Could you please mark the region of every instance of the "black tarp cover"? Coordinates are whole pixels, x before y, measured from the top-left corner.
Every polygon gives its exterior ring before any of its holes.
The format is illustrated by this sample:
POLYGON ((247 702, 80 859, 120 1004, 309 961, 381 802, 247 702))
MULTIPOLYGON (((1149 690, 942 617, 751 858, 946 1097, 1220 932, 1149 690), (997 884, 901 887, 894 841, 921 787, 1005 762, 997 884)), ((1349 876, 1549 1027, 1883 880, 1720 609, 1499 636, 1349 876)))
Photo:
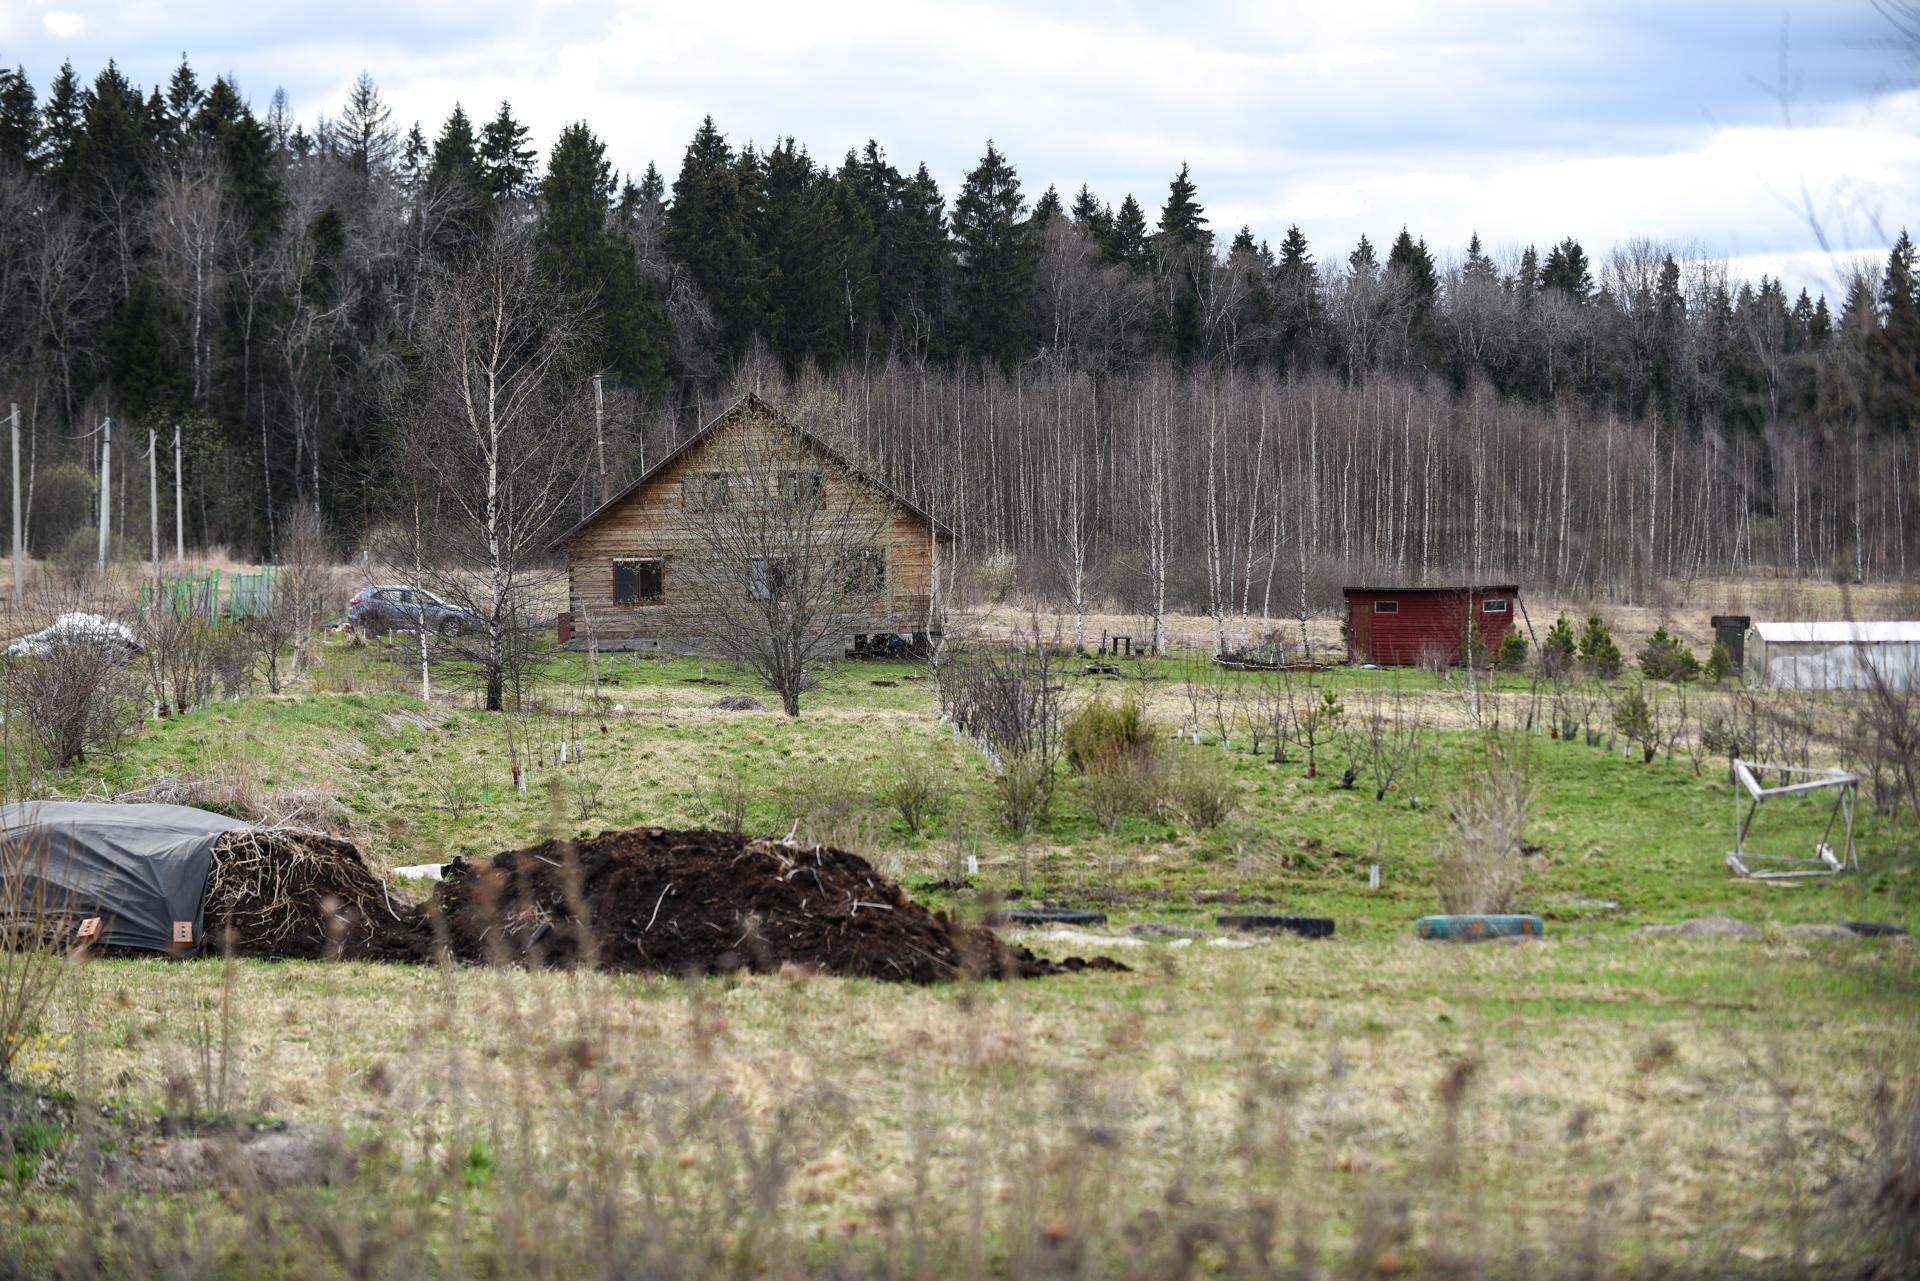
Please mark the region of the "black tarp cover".
POLYGON ((0 874, 22 877, 22 896, 6 898, 79 921, 91 916, 102 917, 106 945, 166 951, 198 951, 203 935, 202 904, 215 841, 224 833, 249 824, 193 807, 161 804, 115 804, 48 801, 0 807, 0 839, 6 847, 0 874), (174 924, 192 922, 192 947, 179 950, 174 941, 174 924))

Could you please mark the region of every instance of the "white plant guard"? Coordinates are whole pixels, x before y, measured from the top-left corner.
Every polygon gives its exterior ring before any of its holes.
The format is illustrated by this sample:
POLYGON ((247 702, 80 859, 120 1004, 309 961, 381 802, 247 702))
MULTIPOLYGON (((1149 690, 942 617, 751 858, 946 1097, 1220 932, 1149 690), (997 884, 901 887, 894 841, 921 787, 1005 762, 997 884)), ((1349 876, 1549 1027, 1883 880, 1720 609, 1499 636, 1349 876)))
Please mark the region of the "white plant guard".
POLYGON ((1857 871, 1859 866, 1853 831, 1858 776, 1840 769, 1781 766, 1736 760, 1732 762, 1737 785, 1734 792, 1735 841, 1733 850, 1726 855, 1726 863, 1737 875, 1758 879, 1786 879, 1834 875, 1850 867, 1857 871), (1763 853, 1747 848, 1746 837, 1764 799, 1815 793, 1832 790, 1835 800, 1825 828, 1810 857, 1763 853), (1772 774, 1805 780, 1771 787, 1763 785, 1759 779, 1772 774), (1843 851, 1837 855, 1830 842, 1837 824, 1843 828, 1843 851))

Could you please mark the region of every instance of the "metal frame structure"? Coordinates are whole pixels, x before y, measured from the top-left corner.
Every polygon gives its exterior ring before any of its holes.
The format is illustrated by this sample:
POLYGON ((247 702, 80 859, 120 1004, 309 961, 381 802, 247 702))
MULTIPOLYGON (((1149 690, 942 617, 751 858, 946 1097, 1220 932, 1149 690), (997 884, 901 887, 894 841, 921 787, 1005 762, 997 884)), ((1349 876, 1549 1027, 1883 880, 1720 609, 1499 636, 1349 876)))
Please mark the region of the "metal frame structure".
POLYGON ((1859 776, 1843 770, 1770 765, 1733 759, 1732 766, 1738 786, 1734 792, 1735 841, 1724 861, 1738 875, 1755 879, 1787 879, 1834 875, 1850 867, 1857 872, 1859 865, 1853 830, 1859 776), (1810 858, 1762 853, 1747 849, 1745 839, 1762 802, 1769 798, 1808 794, 1826 790, 1837 793, 1824 831, 1810 858), (1789 776, 1805 776, 1808 781, 1765 787, 1758 778, 1768 772, 1789 776), (1844 847, 1838 856, 1829 843, 1837 823, 1843 823, 1844 847))

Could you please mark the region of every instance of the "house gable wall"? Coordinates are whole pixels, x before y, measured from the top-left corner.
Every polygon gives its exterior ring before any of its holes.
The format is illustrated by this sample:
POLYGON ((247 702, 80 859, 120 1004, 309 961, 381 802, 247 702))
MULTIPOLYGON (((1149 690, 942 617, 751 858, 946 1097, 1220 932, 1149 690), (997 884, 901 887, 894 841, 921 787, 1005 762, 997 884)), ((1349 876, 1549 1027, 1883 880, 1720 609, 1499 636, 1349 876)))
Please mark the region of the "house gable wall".
POLYGON ((720 469, 718 442, 753 432, 747 448, 776 468, 790 463, 794 471, 822 475, 828 511, 855 510, 884 530, 886 561, 885 588, 868 612, 850 623, 846 634, 926 631, 935 563, 934 534, 927 521, 868 482, 758 404, 745 407, 571 537, 565 545, 574 646, 606 649, 657 648, 678 652, 714 652, 717 646, 702 626, 702 612, 689 575, 676 573, 676 567, 701 554, 706 540, 699 515, 685 508, 685 480, 720 469), (660 558, 664 580, 660 601, 628 604, 615 602, 614 561, 660 558))

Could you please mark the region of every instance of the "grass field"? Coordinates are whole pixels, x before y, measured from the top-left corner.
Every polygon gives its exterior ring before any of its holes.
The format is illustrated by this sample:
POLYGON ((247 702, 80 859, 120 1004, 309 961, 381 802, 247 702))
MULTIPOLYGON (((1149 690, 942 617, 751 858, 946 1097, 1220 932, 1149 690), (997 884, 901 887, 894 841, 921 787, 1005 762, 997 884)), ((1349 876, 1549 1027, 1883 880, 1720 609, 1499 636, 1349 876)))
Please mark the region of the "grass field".
MULTIPOLYGON (((925 889, 967 851, 979 857, 978 889, 1109 911, 1101 939, 1023 937, 1041 952, 1108 953, 1132 971, 916 990, 800 974, 711 980, 292 963, 90 961, 63 988, 17 1076, 47 1098, 78 1100, 16 1164, 0 1213, 18 1271, 167 1276, 660 1275, 1086 1276, 1848 1272, 1899 1248, 1900 1222, 1875 1217, 1875 1190, 1920 1152, 1920 949, 1904 941, 1825 937, 1789 927, 1861 919, 1920 927, 1912 826, 1862 816, 1860 874, 1784 886, 1735 881, 1722 865, 1733 815, 1724 762, 1656 761, 1540 736, 1527 739, 1535 790, 1523 904, 1549 921, 1545 942, 1460 948, 1414 941, 1413 918, 1437 910, 1434 868, 1449 846, 1448 803, 1486 746, 1471 729, 1435 730, 1417 772, 1384 798, 1340 787, 1341 746, 1326 749, 1319 774, 1207 738, 1172 750, 1225 757, 1239 804, 1218 827, 1130 815, 1105 833, 1070 776, 1048 823, 1017 837, 994 821, 988 763, 938 719, 923 672, 902 664, 851 664, 830 675, 799 718, 712 709, 717 695, 755 692, 745 676, 710 660, 602 659, 597 707, 581 659, 556 666, 536 693, 541 710, 511 719, 418 700, 372 652, 341 647, 298 693, 221 703, 142 728, 121 750, 57 780, 65 794, 125 792, 160 777, 219 777, 259 800, 305 790, 338 800, 339 818, 376 863, 391 867, 633 825, 711 825, 735 789, 752 831, 797 825, 866 853, 932 906, 974 913, 983 895, 925 889), (163 1129, 200 1130, 215 1115, 323 1136, 329 1183, 276 1189, 235 1173, 200 1191, 159 1190, 138 1171, 163 1129), (950 794, 924 833, 914 835, 877 797, 908 757, 935 762, 950 794), (1212 928, 1212 915, 1245 905, 1338 918, 1335 940, 1251 940, 1212 928), (1636 928, 1715 914, 1760 924, 1753 938, 1648 937, 1636 928), (578 735, 585 759, 533 768, 525 795, 511 785, 508 737, 540 758, 578 735), (1200 928, 1197 937, 1129 937, 1120 927, 1153 920, 1200 928)), ((1441 726, 1454 697, 1425 677, 1351 673, 1336 684, 1357 705, 1364 683, 1403 680, 1441 726)), ((1825 814, 1781 808, 1766 830, 1796 852, 1812 844, 1825 814)), ((1179 720, 1185 669, 1170 663, 1151 698, 1156 717, 1179 720)), ((1525 682, 1506 682, 1504 724, 1524 724, 1525 682)))

